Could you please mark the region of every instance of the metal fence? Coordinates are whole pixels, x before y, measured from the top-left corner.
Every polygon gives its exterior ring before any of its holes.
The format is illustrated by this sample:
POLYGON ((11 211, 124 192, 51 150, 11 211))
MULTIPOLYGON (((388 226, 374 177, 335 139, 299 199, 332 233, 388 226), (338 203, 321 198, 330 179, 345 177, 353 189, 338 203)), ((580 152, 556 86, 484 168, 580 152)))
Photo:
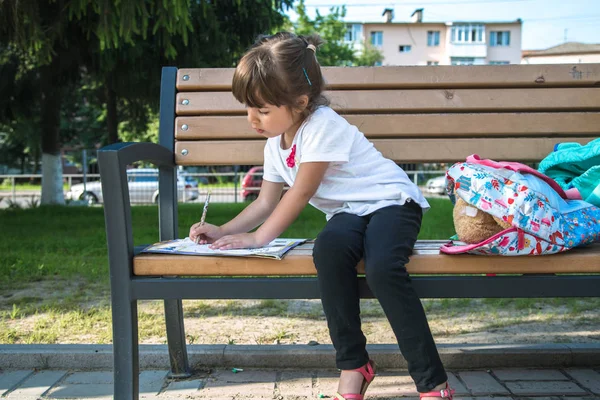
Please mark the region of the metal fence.
MULTIPOLYGON (((178 200, 183 203, 203 202, 208 192, 211 192, 211 202, 236 203, 250 201, 258 195, 262 181, 262 172, 239 172, 240 168, 234 168, 234 172, 203 173, 187 172, 182 169, 178 171, 178 200)), ((15 205, 25 206, 38 203, 41 196, 41 174, 7 174, 0 176, 0 208, 15 205)), ((86 174, 63 174, 64 194, 67 202, 74 202, 91 205, 103 203, 100 181, 100 175, 94 172, 86 174)), ((132 205, 141 205, 156 204, 158 199, 158 170, 149 168, 137 168, 128 170, 127 174, 131 201, 132 205)), ((432 186, 428 188, 426 184, 431 178, 444 175, 445 171, 441 170, 418 170, 414 171, 406 171, 416 185, 421 187, 425 194, 439 194, 438 189, 432 186)))

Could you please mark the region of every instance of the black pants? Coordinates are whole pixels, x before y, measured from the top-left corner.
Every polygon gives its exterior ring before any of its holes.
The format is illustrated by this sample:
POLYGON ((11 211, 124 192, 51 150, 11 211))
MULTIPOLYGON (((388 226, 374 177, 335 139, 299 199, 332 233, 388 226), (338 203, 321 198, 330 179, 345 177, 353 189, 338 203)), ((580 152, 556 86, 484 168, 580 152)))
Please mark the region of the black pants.
POLYGON ((408 262, 421 226, 422 210, 416 202, 408 201, 405 205, 386 207, 364 217, 346 213, 335 214, 328 222, 316 240, 313 255, 318 274, 319 288, 331 338, 336 351, 336 364, 339 369, 354 369, 366 364, 369 358, 366 348, 366 339, 361 329, 359 293, 356 265, 363 257, 365 261, 366 279, 369 287, 380 303, 389 321, 397 339, 401 353, 407 361, 409 371, 419 392, 426 392, 447 380, 447 376, 438 354, 422 305, 413 287, 405 266, 408 262))

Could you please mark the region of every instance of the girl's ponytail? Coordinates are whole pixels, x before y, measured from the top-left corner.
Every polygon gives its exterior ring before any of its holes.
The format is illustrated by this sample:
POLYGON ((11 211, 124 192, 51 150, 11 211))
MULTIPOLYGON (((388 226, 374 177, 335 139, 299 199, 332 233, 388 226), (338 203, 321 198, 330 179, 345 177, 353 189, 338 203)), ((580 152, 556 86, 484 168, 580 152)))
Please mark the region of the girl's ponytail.
POLYGON ((318 61, 318 49, 324 42, 317 34, 307 35, 298 35, 287 32, 280 32, 269 36, 261 36, 246 54, 241 59, 235 71, 232 86, 232 91, 237 100, 251 107, 261 107, 266 103, 280 106, 297 107, 296 101, 303 95, 308 96, 308 104, 305 110, 305 118, 320 106, 329 104, 329 100, 323 95, 325 84, 318 61))

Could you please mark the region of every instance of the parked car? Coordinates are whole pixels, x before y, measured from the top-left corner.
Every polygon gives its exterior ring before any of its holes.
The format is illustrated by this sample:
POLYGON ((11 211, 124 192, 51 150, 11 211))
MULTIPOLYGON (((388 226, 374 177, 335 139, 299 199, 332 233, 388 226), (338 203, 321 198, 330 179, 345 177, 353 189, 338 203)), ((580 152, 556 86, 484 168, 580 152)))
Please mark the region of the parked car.
POLYGON ((244 201, 251 201, 255 200, 258 196, 263 179, 263 166, 254 166, 248 171, 244 177, 241 182, 242 193, 242 197, 244 201))
POLYGON ((434 194, 438 194, 442 195, 446 193, 446 179, 445 175, 443 175, 428 180, 425 185, 427 192, 434 194))
MULTIPOLYGON (((127 173, 130 201, 132 203, 157 203, 159 195, 158 190, 158 169, 149 168, 127 169, 127 173)), ((70 190, 66 195, 66 199, 71 200, 84 200, 89 204, 103 203, 103 199, 100 180, 99 181, 87 182, 85 186, 85 193, 83 183, 73 185, 70 190)), ((198 185, 196 181, 190 178, 185 177, 178 173, 177 182, 177 191, 178 201, 183 202, 194 200, 198 198, 198 185)))

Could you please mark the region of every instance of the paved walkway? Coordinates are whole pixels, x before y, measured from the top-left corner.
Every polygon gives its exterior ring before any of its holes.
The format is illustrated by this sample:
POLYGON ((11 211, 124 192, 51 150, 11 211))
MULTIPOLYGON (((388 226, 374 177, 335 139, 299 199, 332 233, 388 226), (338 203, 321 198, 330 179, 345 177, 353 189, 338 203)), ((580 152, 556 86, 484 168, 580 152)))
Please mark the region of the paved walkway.
MULTIPOLYGON (((227 399, 280 400, 301 400, 330 398, 336 388, 338 373, 332 370, 312 370, 308 369, 290 370, 246 369, 239 371, 220 369, 202 371, 188 380, 172 381, 166 378, 167 370, 143 370, 140 375, 140 398, 160 400, 173 399, 200 399, 223 400, 227 399)), ((499 400, 516 399, 600 399, 600 368, 549 369, 526 369, 450 370, 450 383, 456 390, 455 399, 499 400)), ((0 375, 0 395, 2 399, 32 400, 37 399, 111 399, 113 391, 111 370, 84 371, 74 370, 1 370, 0 375)), ((378 375, 368 391, 367 399, 412 399, 417 397, 413 382, 405 371, 394 371, 386 370, 378 375)))

